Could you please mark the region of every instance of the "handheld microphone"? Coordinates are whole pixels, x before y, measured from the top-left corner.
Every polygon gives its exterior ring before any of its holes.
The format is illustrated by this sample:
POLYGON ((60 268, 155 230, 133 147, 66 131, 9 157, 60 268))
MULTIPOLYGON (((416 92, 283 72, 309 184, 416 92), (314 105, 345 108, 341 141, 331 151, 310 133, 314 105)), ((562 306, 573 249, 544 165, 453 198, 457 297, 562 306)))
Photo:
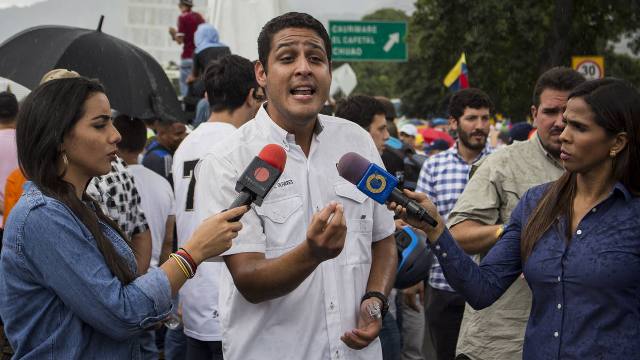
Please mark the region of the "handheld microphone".
MULTIPOLYGON (((282 173, 286 162, 286 152, 281 146, 274 144, 267 144, 261 151, 251 162, 239 178, 236 184, 235 189, 239 194, 228 208, 232 208, 253 203, 260 206, 268 193, 282 173)), ((233 221, 238 221, 242 216, 230 220, 233 221)))
POLYGON ((353 184, 361 191, 374 200, 381 204, 393 202, 402 206, 406 209, 408 216, 418 220, 423 221, 434 227, 438 224, 436 220, 431 217, 423 207, 416 202, 410 199, 396 187, 398 183, 398 179, 391 175, 383 168, 374 163, 370 163, 367 159, 354 152, 349 152, 341 157, 337 165, 339 175, 353 184))

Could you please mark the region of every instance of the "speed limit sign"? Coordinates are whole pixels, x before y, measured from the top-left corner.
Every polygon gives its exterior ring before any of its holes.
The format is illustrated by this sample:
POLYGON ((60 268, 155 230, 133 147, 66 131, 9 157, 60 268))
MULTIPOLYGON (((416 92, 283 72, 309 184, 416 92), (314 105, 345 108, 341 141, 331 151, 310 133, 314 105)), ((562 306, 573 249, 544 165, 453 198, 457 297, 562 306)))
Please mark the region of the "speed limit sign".
POLYGON ((572 59, 572 68, 581 73, 588 80, 600 79, 604 77, 604 58, 601 56, 573 56, 572 59))

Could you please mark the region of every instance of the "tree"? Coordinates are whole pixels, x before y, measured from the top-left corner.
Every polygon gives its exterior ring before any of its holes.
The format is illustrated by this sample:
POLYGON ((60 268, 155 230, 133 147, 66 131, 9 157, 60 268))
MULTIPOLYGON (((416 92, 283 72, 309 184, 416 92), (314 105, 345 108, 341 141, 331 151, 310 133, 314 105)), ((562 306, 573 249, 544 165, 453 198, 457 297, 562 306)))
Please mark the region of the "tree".
MULTIPOLYGON (((398 67, 400 63, 368 62, 349 62, 357 77, 358 83, 353 93, 357 93, 371 95, 380 95, 392 98, 398 97, 401 94, 397 87, 398 67)), ((363 17, 363 21, 408 21, 409 17, 402 10, 387 8, 376 10, 376 11, 363 17)), ((337 62, 333 65, 336 67, 340 66, 343 62, 337 62)))
POLYGON ((633 44, 637 44, 640 25, 640 5, 636 2, 614 2, 602 0, 585 1, 563 0, 526 0, 515 2, 496 0, 473 1, 463 0, 416 0, 416 10, 411 19, 409 36, 410 60, 406 66, 401 67, 397 85, 401 92, 404 108, 408 115, 417 116, 444 115, 444 107, 449 92, 442 83, 443 78, 453 66, 462 52, 466 53, 470 85, 484 90, 491 96, 498 110, 510 116, 516 121, 523 120, 528 113, 533 85, 540 73, 553 66, 563 65, 570 66, 570 56, 575 55, 589 55, 606 54, 610 43, 625 34, 636 34, 633 44))

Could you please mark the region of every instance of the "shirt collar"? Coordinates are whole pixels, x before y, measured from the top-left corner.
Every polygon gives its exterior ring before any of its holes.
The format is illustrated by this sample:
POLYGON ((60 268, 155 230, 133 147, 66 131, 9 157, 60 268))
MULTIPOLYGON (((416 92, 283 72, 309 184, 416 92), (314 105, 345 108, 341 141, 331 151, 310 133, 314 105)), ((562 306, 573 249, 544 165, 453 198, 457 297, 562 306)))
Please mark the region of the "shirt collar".
POLYGON ((614 186, 612 193, 618 193, 622 194, 626 202, 628 202, 633 199, 633 196, 622 182, 618 181, 614 186))
MULTIPOLYGON (((492 152, 493 148, 490 146, 488 140, 484 148, 478 155, 471 163, 472 164, 476 163, 476 162, 492 152)), ((459 144, 457 140, 454 144, 454 146, 450 147, 447 151, 461 161, 465 163, 467 163, 466 162, 463 157, 459 154, 458 147, 459 144)))
POLYGON ((530 139, 536 146, 545 156, 545 158, 549 161, 555 166, 559 168, 564 170, 564 168, 561 162, 550 154, 544 147, 542 144, 541 140, 538 133, 536 132, 534 136, 530 139))
MULTIPOLYGON (((295 142, 294 135, 289 133, 274 122, 270 117, 266 110, 266 101, 260 108, 255 118, 259 128, 267 135, 267 137, 277 143, 282 144, 287 151, 290 144, 295 142)), ((318 114, 316 123, 313 130, 316 140, 319 140, 319 137, 323 131, 324 127, 322 117, 323 115, 318 114)))

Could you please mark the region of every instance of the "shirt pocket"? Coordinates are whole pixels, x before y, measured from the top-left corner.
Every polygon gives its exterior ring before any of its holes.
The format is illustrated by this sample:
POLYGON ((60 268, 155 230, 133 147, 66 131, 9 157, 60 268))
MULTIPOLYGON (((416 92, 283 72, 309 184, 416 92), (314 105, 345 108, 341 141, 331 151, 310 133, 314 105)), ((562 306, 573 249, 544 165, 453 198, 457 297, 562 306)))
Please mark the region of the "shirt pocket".
POLYGON ((286 248, 295 245, 299 239, 290 239, 293 243, 289 244, 290 235, 294 232, 288 230, 295 226, 296 221, 291 216, 302 207, 302 200, 300 195, 293 195, 275 199, 271 199, 263 202, 261 206, 255 208, 256 213, 261 217, 265 234, 269 234, 267 237, 267 249, 277 249, 286 248))
POLYGON ((345 211, 345 216, 347 227, 347 233, 344 248, 338 259, 339 263, 346 265, 371 264, 372 259, 371 255, 372 233, 373 224, 372 215, 372 209, 364 205, 367 199, 366 195, 358 190, 354 185, 344 182, 339 182, 334 185, 334 189, 339 201, 343 204, 345 211))

